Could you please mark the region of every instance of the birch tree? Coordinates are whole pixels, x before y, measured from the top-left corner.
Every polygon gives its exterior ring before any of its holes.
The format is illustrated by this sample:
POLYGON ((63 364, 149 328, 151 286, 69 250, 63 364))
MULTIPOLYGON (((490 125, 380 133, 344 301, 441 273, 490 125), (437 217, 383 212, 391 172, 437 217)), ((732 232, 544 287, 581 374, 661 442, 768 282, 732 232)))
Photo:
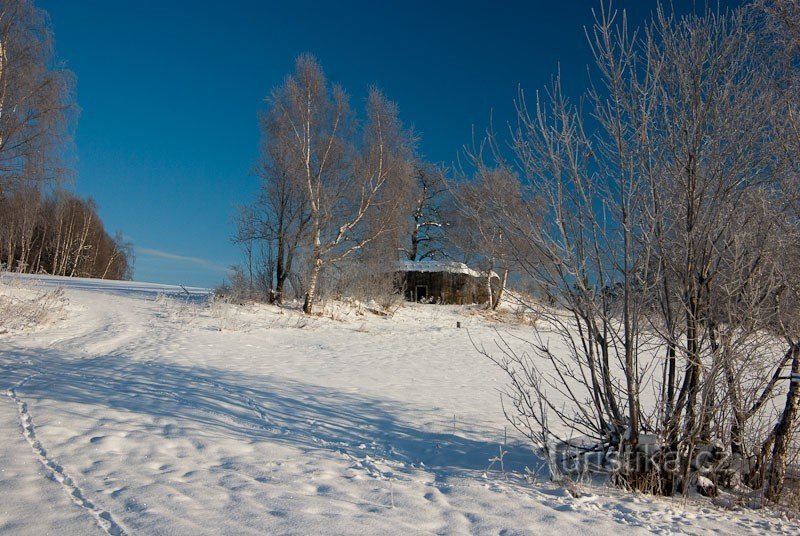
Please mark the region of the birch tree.
POLYGON ((68 120, 75 110, 72 100, 72 74, 56 63, 54 57, 53 36, 46 13, 36 8, 30 0, 4 0, 0 5, 0 192, 24 181, 38 182, 56 178, 60 171, 58 164, 58 149, 66 139, 68 120))
POLYGON ((382 211, 398 202, 381 195, 387 184, 405 177, 412 143, 397 114, 397 107, 374 88, 370 90, 366 105, 366 120, 361 129, 357 128, 347 95, 342 88, 329 82, 316 60, 310 56, 301 56, 296 60, 295 70, 268 99, 274 130, 273 136, 282 145, 293 191, 302 192, 302 202, 308 211, 307 247, 310 266, 303 310, 311 314, 317 292, 321 273, 325 267, 344 259, 376 239, 391 226, 379 217, 382 211))
POLYGON ((283 121, 284 108, 274 107, 260 115, 261 136, 260 158, 255 170, 260 180, 260 188, 256 201, 249 206, 241 207, 237 216, 237 233, 233 241, 243 245, 247 249, 248 271, 252 285, 255 257, 261 244, 266 252, 259 260, 269 265, 261 268, 269 274, 269 298, 272 303, 282 304, 288 278, 292 272, 296 256, 307 237, 311 216, 308 200, 299 178, 303 168, 292 153, 293 138, 287 135, 283 121))

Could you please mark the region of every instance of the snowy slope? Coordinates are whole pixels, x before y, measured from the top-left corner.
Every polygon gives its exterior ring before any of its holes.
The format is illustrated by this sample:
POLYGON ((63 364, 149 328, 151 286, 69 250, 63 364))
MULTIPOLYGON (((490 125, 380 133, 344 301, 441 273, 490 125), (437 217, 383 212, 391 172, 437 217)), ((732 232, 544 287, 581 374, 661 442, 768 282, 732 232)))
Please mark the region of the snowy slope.
MULTIPOLYGON (((329 317, 312 318, 266 306, 206 305, 203 290, 157 285, 37 278, 35 284, 64 286, 69 304, 59 320, 31 331, 0 335, 0 434, 0 532, 12 534, 430 534, 651 533, 799 533, 800 525, 748 510, 724 511, 710 505, 623 495, 599 488, 579 500, 543 481, 528 482, 520 472, 541 462, 504 425, 497 388, 503 385, 503 375, 474 350, 473 341, 490 345, 497 335, 486 319, 456 307, 408 305, 390 319, 336 305, 328 309, 329 317), (505 441, 504 473, 491 461, 505 441)), ((13 292, 21 281, 2 275, 0 291, 13 292)), ((524 336, 525 327, 502 327, 524 336)))

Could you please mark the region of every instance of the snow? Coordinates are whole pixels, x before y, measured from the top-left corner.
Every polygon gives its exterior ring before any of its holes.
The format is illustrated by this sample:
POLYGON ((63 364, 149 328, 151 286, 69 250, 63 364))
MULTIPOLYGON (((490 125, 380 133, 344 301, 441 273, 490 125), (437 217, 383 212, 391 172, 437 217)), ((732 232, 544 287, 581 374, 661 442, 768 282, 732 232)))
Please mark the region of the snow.
POLYGON ((39 276, 35 275, 10 273, 0 273, 0 279, 7 284, 28 284, 33 283, 40 288, 62 288, 66 287, 73 290, 92 290, 114 295, 129 296, 141 295, 146 298, 158 294, 175 297, 182 297, 189 296, 193 299, 202 299, 207 297, 212 293, 211 289, 196 287, 129 281, 110 281, 98 279, 57 276, 39 276))
POLYGON ((325 316, 305 317, 295 310, 206 302, 203 289, 39 277, 22 279, 0 276, 0 294, 30 293, 32 285, 64 287, 64 309, 35 327, 0 335, 0 503, 0 534, 502 534, 723 533, 799 533, 800 525, 757 510, 721 510, 706 499, 686 500, 650 498, 582 484, 580 498, 544 479, 526 479, 525 466, 536 471, 542 463, 504 422, 497 389, 503 385, 503 375, 474 349, 473 343, 491 345, 498 328, 524 338, 529 326, 508 324, 496 325, 470 307, 406 305, 387 318, 344 304, 327 304, 325 316))
MULTIPOLYGON (((485 277, 485 275, 478 271, 470 268, 464 263, 452 261, 442 261, 424 260, 422 261, 398 261, 395 265, 394 271, 411 272, 440 272, 466 274, 475 277, 485 277)), ((493 271, 492 277, 499 277, 493 271)))

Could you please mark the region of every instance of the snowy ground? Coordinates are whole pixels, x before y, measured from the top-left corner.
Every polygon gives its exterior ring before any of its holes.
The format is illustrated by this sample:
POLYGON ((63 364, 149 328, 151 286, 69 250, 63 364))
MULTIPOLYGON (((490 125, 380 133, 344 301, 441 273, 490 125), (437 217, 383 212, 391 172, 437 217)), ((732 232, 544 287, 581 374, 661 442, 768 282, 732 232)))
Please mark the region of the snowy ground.
MULTIPOLYGON (((275 308, 206 304, 201 289, 49 278, 21 279, 4 274, 0 279, 0 297, 22 299, 66 287, 56 301, 58 313, 43 317, 38 326, 23 324, 0 335, 0 507, 0 532, 14 534, 500 534, 721 533, 800 533, 800 525, 752 510, 723 510, 709 504, 623 495, 611 489, 585 489, 587 496, 577 499, 542 480, 529 482, 520 475, 526 466, 535 469, 539 461, 509 430, 503 468, 490 462, 506 439, 497 388, 503 384, 503 375, 475 351, 469 337, 489 345, 496 336, 492 325, 480 316, 456 307, 408 306, 387 318, 341 306, 328 308, 328 317, 311 318, 275 308)), ((524 336, 525 326, 505 326, 500 329, 524 336)))

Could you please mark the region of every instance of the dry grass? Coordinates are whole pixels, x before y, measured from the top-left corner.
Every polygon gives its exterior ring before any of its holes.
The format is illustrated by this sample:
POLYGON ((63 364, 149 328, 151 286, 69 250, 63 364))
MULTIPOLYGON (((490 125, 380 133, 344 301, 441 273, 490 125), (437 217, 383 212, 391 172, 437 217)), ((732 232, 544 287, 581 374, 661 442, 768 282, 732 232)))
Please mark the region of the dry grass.
POLYGON ((489 322, 520 326, 532 326, 536 325, 538 315, 528 307, 518 306, 501 308, 494 310, 487 309, 485 306, 476 306, 474 307, 465 307, 464 311, 466 315, 475 316, 479 316, 489 322))
POLYGON ((0 334, 15 333, 31 330, 63 318, 64 310, 68 303, 61 288, 49 289, 41 288, 17 282, 13 284, 0 283, 0 334))

